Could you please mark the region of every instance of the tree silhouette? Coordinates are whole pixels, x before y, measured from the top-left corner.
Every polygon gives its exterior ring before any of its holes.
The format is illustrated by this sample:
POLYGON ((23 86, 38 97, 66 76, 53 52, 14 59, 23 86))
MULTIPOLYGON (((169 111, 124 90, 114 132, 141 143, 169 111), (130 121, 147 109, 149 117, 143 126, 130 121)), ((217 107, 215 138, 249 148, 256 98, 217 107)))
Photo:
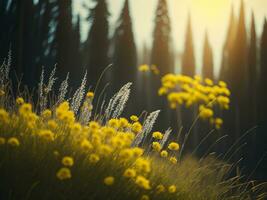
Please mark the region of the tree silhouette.
POLYGON ((85 65, 88 70, 88 75, 89 81, 88 79, 90 85, 95 86, 97 81, 101 74, 108 64, 108 55, 109 41, 108 36, 109 32, 108 21, 109 14, 107 6, 106 0, 93 0, 96 4, 94 8, 90 9, 90 13, 88 19, 90 21, 91 25, 85 45, 85 50, 84 55, 85 65))
POLYGON ((159 0, 158 3, 156 11, 155 22, 155 26, 153 36, 153 42, 151 56, 151 64, 155 65, 159 68, 160 72, 164 75, 165 74, 173 71, 171 64, 171 60, 170 37, 171 29, 170 20, 168 12, 168 8, 166 0, 159 0))
POLYGON ((71 46, 70 50, 71 56, 71 64, 70 62, 71 68, 70 73, 72 84, 77 86, 77 83, 78 85, 82 76, 85 71, 84 69, 83 71, 82 64, 81 46, 80 27, 80 17, 78 14, 76 21, 77 19, 75 26, 73 27, 72 34, 71 46))
POLYGON ((203 59, 202 72, 202 76, 206 78, 214 79, 213 59, 213 55, 211 46, 209 41, 207 32, 206 32, 204 41, 203 54, 203 59))
POLYGON ((128 0, 125 0, 124 6, 122 10, 121 14, 117 22, 117 27, 115 31, 114 40, 114 48, 113 63, 114 67, 113 72, 113 82, 116 89, 120 88, 124 84, 128 82, 133 82, 136 80, 137 64, 137 55, 132 28, 132 21, 130 16, 129 5, 128 0))
POLYGON ((194 76, 195 74, 195 60, 194 49, 193 40, 191 22, 191 18, 189 13, 188 18, 186 34, 186 37, 185 41, 184 50, 182 58, 182 74, 190 76, 194 76))
POLYGON ((258 93, 256 88, 259 86, 257 82, 258 76, 257 52, 257 42, 256 44, 257 39, 255 26, 255 22, 254 13, 252 12, 251 18, 250 39, 249 47, 248 52, 248 81, 246 93, 246 98, 248 99, 248 103, 247 107, 249 111, 247 122, 252 126, 256 124, 257 120, 257 99, 258 93))
POLYGON ((222 54, 222 60, 220 72, 220 80, 223 80, 227 82, 227 84, 230 80, 230 65, 232 60, 233 54, 232 56, 234 41, 236 36, 237 22, 234 12, 233 5, 232 6, 231 12, 230 16, 229 23, 226 40, 225 41, 222 54))
POLYGON ((260 84, 259 91, 260 89, 259 100, 259 110, 260 114, 259 121, 262 122, 266 121, 267 103, 266 105, 267 99, 267 94, 266 96, 267 86, 267 82, 266 78, 267 70, 267 20, 265 17, 264 23, 263 32, 262 32, 260 48, 261 48, 260 55, 260 76, 259 80, 260 84))
POLYGON ((72 29, 72 9, 71 0, 57 0, 57 14, 56 21, 57 25, 56 28, 55 41, 56 53, 56 57, 58 68, 59 73, 61 78, 65 77, 66 73, 72 69, 71 62, 72 57, 71 52, 72 29))
POLYGON ((244 101, 246 92, 248 78, 247 77, 247 40, 247 36, 245 22, 245 15, 244 4, 243 0, 241 1, 239 19, 237 28, 236 37, 234 42, 232 63, 230 63, 230 80, 229 85, 232 92, 232 105, 235 111, 234 115, 236 124, 235 129, 232 130, 237 134, 236 137, 238 138, 240 133, 245 131, 247 125, 245 124, 246 120, 246 107, 247 101, 244 101))

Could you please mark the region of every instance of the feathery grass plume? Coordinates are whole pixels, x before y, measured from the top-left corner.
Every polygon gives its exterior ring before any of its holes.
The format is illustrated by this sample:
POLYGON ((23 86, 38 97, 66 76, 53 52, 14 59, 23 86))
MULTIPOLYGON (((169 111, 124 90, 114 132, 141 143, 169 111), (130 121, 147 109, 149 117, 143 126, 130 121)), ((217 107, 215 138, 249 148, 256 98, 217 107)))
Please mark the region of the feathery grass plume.
POLYGON ((40 109, 41 111, 44 110, 44 89, 43 91, 44 87, 44 67, 42 67, 40 78, 40 80, 38 84, 38 90, 40 105, 40 109))
POLYGON ((10 70, 12 59, 12 53, 11 49, 9 49, 7 58, 7 62, 5 59, 3 62, 1 66, 0 67, 0 86, 2 87, 8 83, 9 81, 9 76, 10 70))
POLYGON ((74 112, 76 115, 81 105, 81 103, 84 97, 86 87, 87 77, 87 71, 86 71, 83 78, 80 86, 75 92, 73 96, 71 104, 71 108, 74 112))
POLYGON ((168 140, 170 135, 172 131, 171 127, 170 129, 169 127, 164 133, 162 140, 160 142, 161 146, 163 147, 168 140))
POLYGON ((139 146, 142 141, 144 141, 147 136, 152 130, 154 124, 160 112, 160 110, 156 110, 156 111, 150 113, 146 119, 145 119, 142 130, 136 137, 133 142, 132 146, 139 146))
POLYGON ((68 91, 68 85, 69 73, 67 73, 67 75, 65 79, 66 80, 63 80, 60 86, 59 90, 58 99, 56 105, 57 105, 63 102, 65 98, 68 91))
POLYGON ((83 125, 87 125, 89 122, 92 115, 93 106, 92 103, 92 99, 90 98, 85 98, 85 99, 81 108, 79 118, 79 122, 83 125))
POLYGON ((128 100, 130 93, 130 86, 133 84, 130 82, 128 83, 127 83, 113 96, 110 100, 107 108, 105 113, 106 119, 114 118, 118 118, 122 113, 128 100))
POLYGON ((48 98, 48 94, 52 91, 54 84, 57 79, 55 76, 56 70, 56 65, 51 72, 49 76, 48 82, 46 87, 44 83, 44 67, 42 67, 41 75, 40 77, 39 88, 39 92, 40 110, 41 112, 47 108, 48 98))

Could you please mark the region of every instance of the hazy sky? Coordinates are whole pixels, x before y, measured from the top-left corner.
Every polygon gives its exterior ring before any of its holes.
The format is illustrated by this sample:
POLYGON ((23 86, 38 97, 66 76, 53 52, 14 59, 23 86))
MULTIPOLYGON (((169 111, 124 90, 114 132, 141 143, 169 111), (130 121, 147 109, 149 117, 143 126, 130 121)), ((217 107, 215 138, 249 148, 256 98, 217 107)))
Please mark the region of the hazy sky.
MULTIPOLYGON (((236 16, 238 16, 239 10, 240 0, 167 0, 172 26, 172 36, 175 46, 177 52, 182 52, 184 44, 185 31, 188 13, 190 12, 192 21, 195 50, 198 66, 199 67, 201 63, 203 41, 205 30, 208 31, 210 39, 214 52, 216 69, 218 69, 220 61, 221 51, 229 21, 229 12, 233 3, 236 16)), ((155 11, 158 0, 129 0, 130 3, 131 15, 133 19, 135 38, 137 44, 140 48, 144 42, 148 45, 151 45, 151 41, 154 25, 153 21, 154 19, 155 11)), ((244 0, 247 20, 247 26, 249 29, 251 13, 254 10, 256 21, 258 37, 261 35, 264 17, 267 16, 267 0, 244 0)), ((111 29, 114 29, 114 25, 120 13, 124 0, 107 0, 109 8, 111 14, 110 19, 110 23, 111 29)), ((92 0, 74 0, 74 10, 79 13, 85 18, 87 14, 81 6, 81 2, 89 2, 92 0)), ((82 28, 82 38, 85 39, 87 35, 87 30, 88 28, 87 23, 83 23, 82 28)))

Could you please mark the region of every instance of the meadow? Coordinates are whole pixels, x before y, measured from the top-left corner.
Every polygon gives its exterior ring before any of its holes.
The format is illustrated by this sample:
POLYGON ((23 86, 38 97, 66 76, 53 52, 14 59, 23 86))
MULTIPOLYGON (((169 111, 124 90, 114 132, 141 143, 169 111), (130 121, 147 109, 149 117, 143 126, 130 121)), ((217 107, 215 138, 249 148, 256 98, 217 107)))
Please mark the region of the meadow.
MULTIPOLYGON (((86 73, 79 88, 72 93, 68 92, 68 77, 61 83, 58 92, 54 87, 56 79, 56 68, 46 77, 43 69, 37 91, 29 91, 19 84, 15 93, 9 77, 10 66, 8 62, 4 62, 0 69, 0 199, 14 200, 45 199, 61 200, 66 199, 111 200, 134 199, 147 200, 151 199, 208 200, 230 200, 266 199, 266 183, 259 183, 249 180, 237 171, 237 163, 229 163, 219 160, 214 154, 208 154, 201 158, 197 158, 190 154, 185 155, 183 151, 186 141, 180 141, 171 139, 172 130, 152 130, 160 111, 158 110, 148 113, 135 113, 128 119, 122 116, 125 107, 131 91, 131 83, 125 84, 108 102, 98 102, 96 98, 96 91, 86 91, 86 73)), ((180 75, 168 74, 162 78, 162 86, 159 90, 159 95, 166 96, 171 108, 176 109, 181 105, 188 107, 195 105, 199 106, 198 117, 210 124, 212 128, 219 129, 223 124, 223 120, 216 115, 216 110, 229 109, 229 90, 224 82, 213 83, 210 79, 202 80, 200 76, 192 77, 180 75)), ((141 66, 140 71, 150 70, 148 66, 141 66)))

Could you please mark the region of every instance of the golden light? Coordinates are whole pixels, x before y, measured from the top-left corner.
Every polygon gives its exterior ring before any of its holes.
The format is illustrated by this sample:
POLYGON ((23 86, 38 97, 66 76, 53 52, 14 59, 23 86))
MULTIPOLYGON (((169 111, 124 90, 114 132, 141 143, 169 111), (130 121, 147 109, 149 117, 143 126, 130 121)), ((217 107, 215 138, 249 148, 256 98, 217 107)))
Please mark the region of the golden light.
POLYGON ((231 0, 191 0, 191 8, 193 13, 191 14, 199 16, 208 23, 214 23, 220 18, 223 16, 226 16, 228 13, 229 12, 225 13, 225 9, 229 8, 229 3, 230 5, 231 0))

